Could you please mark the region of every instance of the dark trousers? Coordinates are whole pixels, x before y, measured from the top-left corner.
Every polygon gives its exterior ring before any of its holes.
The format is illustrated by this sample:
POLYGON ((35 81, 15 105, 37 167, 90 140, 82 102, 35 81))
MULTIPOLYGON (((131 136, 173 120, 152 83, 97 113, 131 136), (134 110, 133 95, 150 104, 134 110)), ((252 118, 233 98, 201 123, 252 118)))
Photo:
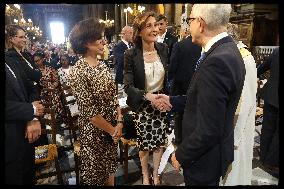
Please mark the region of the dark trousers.
POLYGON ((174 141, 177 146, 182 142, 182 124, 183 112, 179 112, 175 113, 175 124, 174 129, 175 141, 174 141))
POLYGON ((216 178, 215 180, 207 181, 206 182, 201 180, 197 180, 193 178, 192 177, 190 171, 192 170, 189 168, 183 168, 183 172, 184 180, 186 186, 218 186, 219 184, 219 182, 220 178, 216 178))
POLYGON ((26 149, 24 153, 23 158, 18 158, 14 161, 7 161, 5 165, 5 184, 12 185, 34 185, 35 183, 35 158, 34 149, 33 145, 28 147, 24 149, 26 149))
POLYGON ((260 159, 264 164, 272 166, 278 166, 279 164, 279 109, 269 104, 265 104, 263 110, 263 120, 261 132, 260 143, 260 159))

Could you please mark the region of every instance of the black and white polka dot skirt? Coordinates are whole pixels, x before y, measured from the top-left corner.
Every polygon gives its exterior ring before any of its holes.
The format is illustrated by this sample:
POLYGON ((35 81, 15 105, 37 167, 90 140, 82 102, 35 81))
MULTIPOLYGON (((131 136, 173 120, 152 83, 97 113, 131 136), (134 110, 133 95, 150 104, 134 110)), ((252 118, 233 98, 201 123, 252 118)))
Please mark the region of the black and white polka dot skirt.
POLYGON ((167 144, 166 130, 167 124, 167 117, 166 112, 160 112, 160 111, 153 108, 149 101, 145 101, 144 103, 138 111, 133 114, 134 118, 135 127, 137 132, 137 144, 140 151, 152 151, 167 144))

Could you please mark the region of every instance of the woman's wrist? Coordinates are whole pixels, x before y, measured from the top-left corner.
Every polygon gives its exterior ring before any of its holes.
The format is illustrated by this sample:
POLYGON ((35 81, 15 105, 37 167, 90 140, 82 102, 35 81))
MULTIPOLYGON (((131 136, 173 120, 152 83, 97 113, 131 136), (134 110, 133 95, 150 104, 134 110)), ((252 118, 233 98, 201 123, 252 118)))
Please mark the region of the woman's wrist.
POLYGON ((117 123, 117 124, 116 128, 117 127, 123 128, 123 123, 117 123))
POLYGON ((123 116, 122 115, 118 115, 117 120, 117 122, 122 122, 123 124, 123 116))
POLYGON ((146 101, 147 100, 150 101, 151 99, 150 100, 151 93, 145 93, 144 97, 146 101))
POLYGON ((154 99, 156 95, 151 93, 146 93, 145 95, 145 99, 152 102, 153 101, 153 97, 154 99))

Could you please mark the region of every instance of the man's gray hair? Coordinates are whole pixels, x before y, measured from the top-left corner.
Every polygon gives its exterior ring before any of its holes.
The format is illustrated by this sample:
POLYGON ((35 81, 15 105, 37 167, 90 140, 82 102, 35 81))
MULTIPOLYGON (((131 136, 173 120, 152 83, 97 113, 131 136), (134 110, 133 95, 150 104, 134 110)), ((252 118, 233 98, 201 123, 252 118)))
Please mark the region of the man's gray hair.
POLYGON ((194 17, 201 17, 205 22, 207 24, 208 30, 213 31, 219 29, 223 27, 227 27, 227 25, 229 22, 230 14, 232 9, 231 4, 194 4, 192 11, 194 17))

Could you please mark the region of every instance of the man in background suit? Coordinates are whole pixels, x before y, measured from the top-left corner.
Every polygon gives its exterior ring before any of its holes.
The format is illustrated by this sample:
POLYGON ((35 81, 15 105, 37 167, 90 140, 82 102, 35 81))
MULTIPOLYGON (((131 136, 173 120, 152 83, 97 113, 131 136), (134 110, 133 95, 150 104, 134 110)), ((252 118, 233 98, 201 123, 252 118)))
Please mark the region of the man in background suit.
POLYGON ((263 120, 261 132, 260 143, 260 159, 262 163, 263 163, 270 173, 277 177, 279 173, 279 95, 278 97, 279 89, 279 47, 277 47, 264 63, 260 64, 257 69, 257 75, 258 77, 264 73, 268 70, 270 70, 270 76, 267 82, 264 86, 262 90, 264 90, 264 105, 263 120))
POLYGON ((167 44, 168 48, 168 56, 170 59, 172 49, 174 45, 178 40, 178 38, 170 33, 171 32, 167 31, 168 21, 166 16, 164 15, 160 15, 157 17, 157 21, 159 29, 159 33, 157 42, 163 43, 167 44))
POLYGON ((173 106, 173 110, 184 110, 182 125, 182 142, 177 148, 171 159, 172 163, 176 170, 183 168, 183 173, 186 185, 219 185, 220 176, 224 177, 227 171, 228 167, 234 160, 234 129, 233 124, 234 116, 241 94, 245 76, 245 68, 243 60, 234 40, 226 33, 231 11, 231 4, 194 4, 189 18, 190 24, 190 31, 192 38, 192 42, 197 44, 203 47, 205 54, 202 54, 202 59, 197 62, 196 69, 189 86, 186 96, 174 96, 159 95, 157 96, 165 100, 165 105, 155 104, 160 110, 165 110, 170 108, 169 102, 173 106))
POLYGON ((123 83, 123 79, 124 61, 124 52, 131 47, 132 43, 133 31, 132 27, 128 26, 126 26, 122 29, 121 34, 121 40, 114 48, 114 54, 115 64, 114 62, 116 74, 115 77, 115 82, 118 84, 122 85, 123 83))
MULTIPOLYGON (((173 48, 171 53, 170 62, 168 70, 168 78, 170 85, 170 95, 172 96, 181 95, 185 95, 194 72, 195 64, 200 56, 201 52, 201 47, 197 45, 192 43, 192 38, 190 35, 188 28, 184 28, 185 32, 185 38, 179 42, 176 43, 173 48)), ((181 112, 176 112, 174 118, 175 116, 175 125, 174 129, 175 137, 175 144, 180 144, 182 140, 182 119, 183 111, 181 112)))
POLYGON ((44 108, 39 101, 29 102, 30 97, 29 97, 24 84, 24 79, 18 69, 19 69, 17 63, 9 61, 9 59, 6 59, 5 68, 6 76, 5 114, 5 184, 16 184, 21 185, 26 184, 31 185, 35 184, 35 171, 34 167, 35 161, 34 147, 32 143, 36 141, 41 136, 41 129, 40 122, 34 117, 43 115, 44 108))

